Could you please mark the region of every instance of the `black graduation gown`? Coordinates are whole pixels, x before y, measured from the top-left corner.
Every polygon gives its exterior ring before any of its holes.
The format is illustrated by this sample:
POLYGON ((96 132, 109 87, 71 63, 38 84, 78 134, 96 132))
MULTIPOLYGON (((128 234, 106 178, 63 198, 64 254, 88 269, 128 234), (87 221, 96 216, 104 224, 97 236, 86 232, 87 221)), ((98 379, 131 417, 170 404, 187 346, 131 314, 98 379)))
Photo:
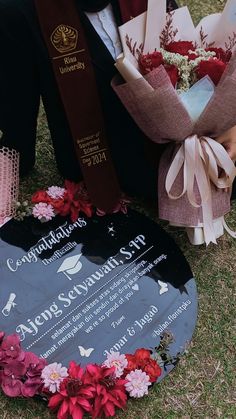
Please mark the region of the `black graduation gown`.
MULTIPOLYGON (((64 178, 76 181, 80 180, 82 176, 75 152, 73 142, 48 55, 40 30, 33 0, 0 0, 0 52, 1 56, 0 75, 0 129, 3 133, 2 143, 16 149, 20 152, 20 168, 21 174, 27 174, 34 165, 35 161, 35 150, 36 130, 40 96, 42 97, 53 143, 58 170, 64 178)), ((115 74, 114 60, 84 13, 79 12, 86 35, 102 105, 109 143, 113 160, 121 186, 126 192, 149 198, 155 198, 157 194, 157 166, 163 147, 152 143, 142 133, 127 113, 110 86, 111 79, 115 74)), ((113 0, 113 7, 117 23, 121 23, 116 0, 113 0)), ((177 4, 172 0, 174 8, 177 4)), ((234 184, 234 196, 236 193, 234 184)))
MULTIPOLYGON (((47 52, 40 30, 33 0, 0 0, 0 40, 1 44, 0 89, 0 128, 3 132, 3 144, 16 148, 20 153, 21 158, 20 163, 21 174, 26 174, 33 167, 35 160, 35 147, 36 127, 40 96, 44 105, 55 152, 56 161, 59 172, 65 178, 77 181, 82 177, 76 156, 72 139, 47 52)), ((110 82, 116 71, 112 57, 84 13, 80 12, 81 20, 85 30, 102 105, 107 133, 113 160, 122 187, 126 192, 152 197, 156 195, 157 160, 162 147, 153 145, 144 136, 127 113, 110 86, 110 82), (146 151, 147 145, 154 148, 151 153, 146 151), (153 154, 153 163, 149 159, 148 154, 153 154)), ((114 12, 119 24, 119 10, 114 1, 114 12)))

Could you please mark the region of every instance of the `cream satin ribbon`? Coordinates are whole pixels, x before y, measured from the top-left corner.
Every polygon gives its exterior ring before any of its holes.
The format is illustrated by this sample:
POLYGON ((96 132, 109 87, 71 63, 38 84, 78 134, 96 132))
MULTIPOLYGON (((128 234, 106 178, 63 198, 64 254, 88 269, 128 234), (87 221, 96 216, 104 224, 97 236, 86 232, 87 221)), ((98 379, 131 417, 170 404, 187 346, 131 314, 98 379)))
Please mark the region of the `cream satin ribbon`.
MULTIPOLYGON (((207 245, 211 242, 216 243, 216 237, 213 225, 212 194, 211 193, 211 182, 217 187, 221 189, 230 188, 236 175, 236 168, 223 146, 211 138, 205 136, 200 138, 196 135, 192 135, 186 139, 181 145, 170 167, 166 179, 165 186, 169 199, 178 200, 186 193, 189 201, 194 208, 202 208, 203 220, 203 228, 206 244, 207 245), (182 167, 183 167, 183 191, 177 196, 171 194, 171 190, 182 167), (195 179, 198 187, 201 201, 200 205, 196 201, 194 191, 194 185, 195 179), (219 168, 223 169, 223 174, 219 176, 219 168)), ((224 226, 231 236, 236 237, 236 233, 232 232, 224 221, 224 226)))

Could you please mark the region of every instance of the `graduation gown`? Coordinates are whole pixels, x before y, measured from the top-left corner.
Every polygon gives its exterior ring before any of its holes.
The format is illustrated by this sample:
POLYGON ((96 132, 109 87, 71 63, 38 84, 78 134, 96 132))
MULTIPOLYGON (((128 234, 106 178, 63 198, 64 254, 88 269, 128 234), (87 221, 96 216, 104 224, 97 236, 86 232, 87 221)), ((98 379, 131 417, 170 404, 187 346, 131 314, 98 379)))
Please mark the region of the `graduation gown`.
MULTIPOLYGON (((0 0, 0 29, 1 51, 0 82, 0 128, 3 132, 3 143, 18 150, 20 154, 20 166, 21 174, 26 174, 35 164, 35 151, 36 129, 39 104, 41 95, 46 113, 54 149, 57 166, 59 171, 64 178, 77 181, 82 178, 70 131, 52 69, 47 50, 42 37, 33 0, 0 0)), ((157 183, 157 164, 162 150, 162 146, 151 143, 137 127, 113 91, 110 85, 112 79, 116 72, 113 59, 108 50, 91 24, 84 12, 80 10, 78 0, 78 11, 85 32, 90 53, 102 106, 107 134, 112 157, 121 187, 128 193, 151 198, 156 197, 157 183)), ((124 8, 121 13, 117 1, 112 2, 117 25, 128 19, 129 11, 124 8)), ((145 10, 146 0, 133 0, 133 5, 132 13, 138 14, 145 10)))

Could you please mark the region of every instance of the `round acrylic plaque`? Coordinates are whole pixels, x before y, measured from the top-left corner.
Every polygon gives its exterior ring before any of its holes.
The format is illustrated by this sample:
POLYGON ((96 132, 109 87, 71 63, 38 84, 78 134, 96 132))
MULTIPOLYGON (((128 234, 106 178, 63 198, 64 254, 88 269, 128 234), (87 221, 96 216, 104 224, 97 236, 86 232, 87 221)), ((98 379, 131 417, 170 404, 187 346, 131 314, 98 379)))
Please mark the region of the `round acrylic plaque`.
MULTIPOLYGON (((138 348, 154 349, 165 336, 171 336, 170 353, 173 358, 184 351, 193 334, 197 317, 197 291, 190 267, 180 250, 170 236, 158 224, 130 209, 128 215, 116 214, 102 217, 80 218, 74 223, 58 217, 52 223, 43 225, 30 217, 22 222, 12 220, 0 229, 0 273, 1 283, 0 306, 0 329, 8 333, 19 333, 24 350, 36 353, 50 362, 60 362, 66 366, 72 359, 82 364, 103 362, 108 352, 132 353, 138 348)), ((170 365, 162 375, 160 379, 174 367, 170 365)))

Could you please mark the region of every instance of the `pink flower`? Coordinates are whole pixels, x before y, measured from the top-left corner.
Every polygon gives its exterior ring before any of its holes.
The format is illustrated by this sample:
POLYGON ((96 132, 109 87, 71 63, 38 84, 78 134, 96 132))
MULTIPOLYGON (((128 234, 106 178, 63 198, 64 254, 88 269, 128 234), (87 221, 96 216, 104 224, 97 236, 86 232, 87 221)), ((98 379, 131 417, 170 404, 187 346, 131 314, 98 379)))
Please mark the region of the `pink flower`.
POLYGON ((114 367, 115 369, 115 377, 117 378, 121 377, 123 373, 125 368, 128 366, 128 362, 125 355, 118 352, 113 352, 110 354, 108 354, 107 358, 103 364, 103 366, 110 368, 114 367))
POLYGON ((0 334, 2 341, 0 344, 0 364, 1 368, 0 373, 0 386, 5 394, 10 397, 16 397, 20 396, 27 397, 32 397, 36 394, 39 394, 42 389, 43 385, 41 378, 41 373, 46 364, 45 360, 30 352, 25 352, 21 349, 19 336, 15 335, 16 334, 4 337, 0 334))
POLYGON ((43 387, 41 378, 37 377, 33 377, 35 378, 30 378, 25 381, 22 386, 22 396, 28 398, 33 397, 37 394, 40 394, 43 387))
POLYGON ((43 385, 41 377, 41 374, 43 369, 46 365, 47 363, 45 359, 42 359, 33 353, 29 352, 26 352, 25 356, 25 360, 24 362, 27 368, 24 385, 23 384, 22 391, 22 395, 25 397, 34 397, 36 393, 37 395, 42 389, 43 385))
POLYGON ((22 387, 23 385, 21 379, 24 375, 26 371, 26 366, 25 368, 24 362, 15 360, 14 359, 10 361, 9 361, 5 367, 1 372, 0 379, 1 387, 3 391, 7 396, 12 397, 17 397, 22 395, 22 387))
POLYGON ((151 384, 149 376, 144 372, 141 370, 136 369, 136 370, 129 373, 125 378, 128 381, 125 385, 126 390, 129 394, 132 397, 136 398, 140 398, 148 394, 148 388, 151 384))
POLYGON ((25 353, 21 349, 19 336, 15 334, 7 336, 3 339, 0 350, 0 361, 2 361, 7 362, 7 361, 12 359, 16 359, 20 361, 24 359, 25 353))
POLYGON ((61 363, 56 363, 56 362, 49 365, 44 368, 41 375, 45 388, 48 388, 51 393, 55 393, 60 390, 60 385, 64 378, 68 377, 68 373, 67 368, 63 367, 61 363))
POLYGON ((63 198, 65 192, 65 188, 63 188, 56 186, 52 186, 47 189, 47 194, 53 199, 58 199, 63 198))
POLYGON ((13 376, 4 376, 1 381, 3 381, 2 382, 1 386, 4 393, 9 397, 17 397, 21 396, 22 384, 22 382, 18 379, 17 379, 13 376))
POLYGON ((40 221, 45 222, 50 221, 55 215, 52 205, 45 203, 40 202, 33 207, 33 209, 32 213, 34 217, 39 219, 40 221))
POLYGON ((12 360, 5 365, 4 370, 4 374, 7 376, 12 376, 20 378, 21 377, 25 375, 27 369, 25 364, 24 361, 12 360))
POLYGON ((123 214, 127 214, 127 203, 128 205, 131 201, 130 200, 126 198, 122 198, 114 209, 113 212, 113 213, 122 212, 123 214))
POLYGON ((25 355, 25 364, 27 367, 27 377, 32 378, 37 377, 41 377, 42 370, 44 369, 47 364, 47 361, 44 359, 39 357, 33 353, 29 352, 26 352, 25 355))

